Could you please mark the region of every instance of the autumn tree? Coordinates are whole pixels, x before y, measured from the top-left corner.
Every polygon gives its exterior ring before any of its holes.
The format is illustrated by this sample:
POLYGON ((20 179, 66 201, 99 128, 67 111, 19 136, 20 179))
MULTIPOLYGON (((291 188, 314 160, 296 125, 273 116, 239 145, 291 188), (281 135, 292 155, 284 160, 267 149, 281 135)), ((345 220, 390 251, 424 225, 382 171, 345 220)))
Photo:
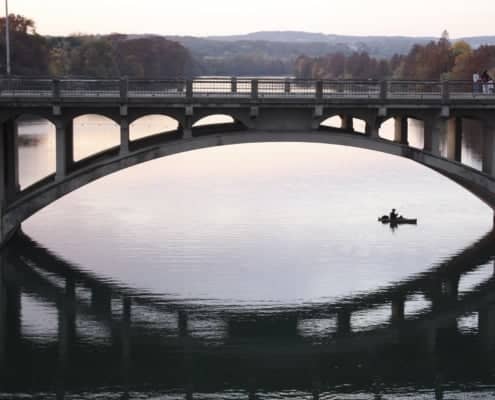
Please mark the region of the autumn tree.
MULTIPOLYGON (((46 39, 37 34, 34 21, 19 15, 9 14, 9 26, 11 49, 11 66, 12 74, 17 75, 46 75, 49 71, 49 51, 46 39)), ((0 35, 0 54, 5 54, 6 43, 4 35, 0 35)), ((0 18, 0 31, 5 32, 6 22, 5 18, 0 18)), ((0 60, 0 68, 2 72, 6 71, 5 61, 2 57, 0 60)))

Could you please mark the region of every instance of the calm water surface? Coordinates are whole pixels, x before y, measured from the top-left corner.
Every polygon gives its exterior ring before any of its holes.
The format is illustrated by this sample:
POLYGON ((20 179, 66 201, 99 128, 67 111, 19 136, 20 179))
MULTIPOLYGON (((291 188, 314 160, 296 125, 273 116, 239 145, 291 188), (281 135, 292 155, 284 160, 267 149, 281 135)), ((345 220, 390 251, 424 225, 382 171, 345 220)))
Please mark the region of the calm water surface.
MULTIPOLYGON (((0 341, 2 381, 0 397, 83 398, 323 398, 363 399, 382 398, 469 398, 493 394, 492 319, 490 291, 493 266, 492 211, 476 198, 447 179, 410 161, 369 151, 326 145, 298 143, 270 143, 219 147, 180 154, 140 165, 100 180, 69 195, 35 215, 23 225, 23 233, 8 249, 3 268, 5 303, 0 341), (406 216, 420 219, 418 226, 401 226, 393 231, 375 219, 394 207, 406 216), (404 314, 394 311, 404 303, 404 314)), ((43 121, 27 120, 20 123, 21 186, 25 187, 54 171, 54 128, 43 121)), ((79 117, 75 126, 76 160, 119 143, 119 127, 100 116, 79 117)), ((156 116, 137 121, 131 128, 132 139, 176 128, 171 120, 156 116)), ((464 162, 480 169, 480 139, 476 127, 471 127, 462 153, 464 162)), ((422 147, 419 122, 410 122, 411 144, 422 147)), ((389 122, 382 131, 383 137, 390 137, 392 127, 389 122)))

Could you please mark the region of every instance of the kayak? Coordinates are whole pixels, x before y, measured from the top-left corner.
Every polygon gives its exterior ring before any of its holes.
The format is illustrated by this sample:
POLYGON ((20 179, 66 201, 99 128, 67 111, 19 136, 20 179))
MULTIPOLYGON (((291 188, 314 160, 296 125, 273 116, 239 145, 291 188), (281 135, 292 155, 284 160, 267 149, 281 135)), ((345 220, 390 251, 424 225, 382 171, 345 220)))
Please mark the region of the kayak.
POLYGON ((393 221, 390 220, 389 216, 383 216, 378 218, 378 221, 383 223, 384 224, 398 225, 401 224, 417 224, 417 219, 412 219, 401 217, 399 217, 393 221))

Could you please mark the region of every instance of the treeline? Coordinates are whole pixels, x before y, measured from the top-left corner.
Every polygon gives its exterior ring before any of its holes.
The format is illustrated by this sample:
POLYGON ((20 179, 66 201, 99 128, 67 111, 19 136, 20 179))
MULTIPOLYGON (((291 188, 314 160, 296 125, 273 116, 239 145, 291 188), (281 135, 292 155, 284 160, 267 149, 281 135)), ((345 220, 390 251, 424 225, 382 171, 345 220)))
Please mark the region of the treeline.
POLYGON ((429 80, 448 79, 471 80, 474 72, 482 72, 486 70, 493 76, 495 72, 495 46, 481 46, 474 49, 467 43, 463 41, 451 42, 448 37, 448 33, 444 32, 440 39, 423 45, 418 44, 413 46, 409 53, 405 55, 395 55, 388 59, 380 59, 372 57, 367 52, 355 52, 349 55, 338 53, 331 54, 321 57, 313 57, 301 56, 297 58, 294 69, 295 75, 300 78, 325 79, 385 79, 383 78, 429 80))
MULTIPOLYGON (((11 67, 13 75, 58 76, 78 76, 104 78, 127 76, 137 78, 190 77, 195 71, 196 66, 188 50, 178 43, 158 36, 131 36, 118 34, 102 36, 78 35, 63 37, 45 37, 37 34, 34 21, 19 15, 9 15, 11 42, 11 67)), ((5 54, 5 37, 1 34, 0 41, 0 54, 5 54)), ((4 57, 0 57, 0 68, 2 72, 6 70, 4 57)), ((5 32, 5 18, 1 18, 0 23, 0 31, 5 32)))

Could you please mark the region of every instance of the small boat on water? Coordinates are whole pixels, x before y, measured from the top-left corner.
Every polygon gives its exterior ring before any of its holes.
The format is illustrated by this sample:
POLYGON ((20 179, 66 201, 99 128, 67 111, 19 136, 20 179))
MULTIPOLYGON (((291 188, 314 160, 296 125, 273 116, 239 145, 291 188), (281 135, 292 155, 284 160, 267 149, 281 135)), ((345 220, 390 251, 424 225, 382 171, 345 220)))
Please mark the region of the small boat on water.
POLYGON ((403 224, 413 224, 413 225, 417 224, 417 219, 413 219, 405 218, 401 216, 393 220, 391 220, 389 216, 385 215, 383 216, 378 218, 378 221, 384 224, 398 225, 403 224))

